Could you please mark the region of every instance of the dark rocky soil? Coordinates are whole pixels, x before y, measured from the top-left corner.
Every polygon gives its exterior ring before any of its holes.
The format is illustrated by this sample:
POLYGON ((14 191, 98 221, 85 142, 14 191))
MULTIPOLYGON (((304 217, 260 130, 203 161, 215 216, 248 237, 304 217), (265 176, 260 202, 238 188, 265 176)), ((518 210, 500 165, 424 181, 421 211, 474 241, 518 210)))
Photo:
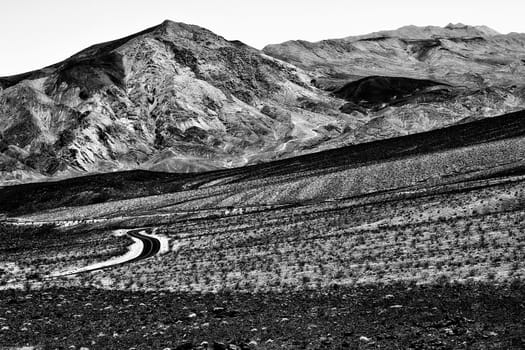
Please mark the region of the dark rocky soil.
POLYGON ((396 349, 523 349, 525 345, 525 287, 519 283, 508 286, 471 283, 466 285, 444 285, 424 286, 408 285, 368 286, 327 290, 258 294, 237 293, 195 294, 152 292, 124 292, 89 289, 56 289, 40 291, 0 291, 0 346, 29 345, 50 349, 71 349, 85 347, 92 349, 195 349, 199 348, 226 349, 365 349, 369 348, 396 349))

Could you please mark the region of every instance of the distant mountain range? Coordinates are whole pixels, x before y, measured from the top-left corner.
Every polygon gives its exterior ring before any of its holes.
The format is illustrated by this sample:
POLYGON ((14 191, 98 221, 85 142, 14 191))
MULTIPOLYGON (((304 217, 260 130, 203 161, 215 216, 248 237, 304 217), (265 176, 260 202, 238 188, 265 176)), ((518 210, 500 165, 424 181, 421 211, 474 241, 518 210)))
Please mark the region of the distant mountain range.
POLYGON ((260 51, 237 41, 229 41, 201 27, 167 21, 159 25, 128 37, 92 46, 61 62, 43 69, 14 76, 0 78, 0 184, 10 184, 130 169, 141 169, 175 172, 195 172, 241 166, 365 142, 426 131, 525 109, 525 34, 500 34, 486 27, 474 27, 460 24, 443 27, 408 27, 361 36, 317 42, 294 41, 268 46, 260 51))

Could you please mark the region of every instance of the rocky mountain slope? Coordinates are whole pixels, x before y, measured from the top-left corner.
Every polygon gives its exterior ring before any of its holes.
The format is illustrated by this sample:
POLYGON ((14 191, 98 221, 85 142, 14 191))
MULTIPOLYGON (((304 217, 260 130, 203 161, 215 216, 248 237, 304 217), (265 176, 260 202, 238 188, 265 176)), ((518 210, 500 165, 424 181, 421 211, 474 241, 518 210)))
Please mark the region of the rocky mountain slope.
POLYGON ((443 28, 432 26, 425 27, 407 26, 394 30, 312 43, 299 40, 265 47, 262 52, 295 65, 309 72, 315 78, 311 81, 315 86, 347 100, 341 111, 354 115, 366 114, 370 119, 354 132, 354 142, 364 141, 441 127, 445 125, 498 115, 523 108, 525 93, 525 34, 513 33, 502 35, 485 26, 469 26, 461 24, 450 24, 443 28))
POLYGON ((335 84, 373 75, 388 76, 398 76, 433 80, 473 88, 483 88, 489 85, 511 85, 521 83, 525 68, 525 34, 513 33, 502 35, 486 27, 476 27, 459 24, 450 24, 444 28, 431 26, 425 27, 408 26, 392 31, 383 31, 361 36, 354 36, 341 39, 327 40, 314 43, 303 41, 290 41, 276 45, 269 45, 262 50, 266 53, 289 62, 318 75, 318 85, 325 87, 331 83, 335 84))
POLYGON ((54 66, 17 76, 0 79, 0 143, 2 176, 4 180, 24 180, 41 176, 67 176, 89 172, 139 168, 178 172, 197 171, 241 165, 294 152, 295 148, 314 145, 329 137, 332 133, 356 125, 352 118, 340 112, 337 98, 321 94, 309 85, 309 77, 303 72, 288 64, 268 56, 240 42, 228 41, 200 27, 166 21, 160 25, 129 37, 91 47, 54 66), (318 103, 323 110, 316 110, 318 103))
MULTIPOLYGON (((388 192, 398 186, 403 192, 415 186, 434 186, 438 183, 451 183, 502 176, 525 175, 525 110, 497 117, 475 121, 421 133, 338 148, 291 158, 231 169, 227 169, 195 174, 179 174, 139 170, 99 174, 43 183, 29 183, 0 188, 0 213, 15 214, 25 214, 51 210, 47 213, 56 213, 57 208, 64 213, 73 212, 71 207, 83 206, 107 202, 112 210, 129 210, 127 206, 115 205, 115 201, 141 197, 139 208, 143 208, 178 191, 185 199, 178 198, 174 203, 191 207, 193 201, 201 202, 215 196, 222 198, 211 206, 247 207, 249 202, 255 205, 275 203, 305 203, 298 197, 306 197, 310 200, 330 200, 346 196, 388 192), (368 169, 364 172, 351 173, 357 168, 368 169)), ((163 210, 169 207, 164 203, 152 211, 163 210)))
POLYGON ((521 109, 525 106, 523 82, 525 71, 525 34, 500 35, 487 28, 462 26, 434 27, 407 27, 399 30, 317 43, 291 42, 266 47, 262 52, 237 41, 229 41, 201 27, 166 21, 159 25, 125 38, 93 46, 55 65, 36 71, 0 79, 0 184, 9 184, 97 172, 133 169, 179 172, 191 172, 239 166, 362 142, 425 131, 464 121, 493 116, 521 109))

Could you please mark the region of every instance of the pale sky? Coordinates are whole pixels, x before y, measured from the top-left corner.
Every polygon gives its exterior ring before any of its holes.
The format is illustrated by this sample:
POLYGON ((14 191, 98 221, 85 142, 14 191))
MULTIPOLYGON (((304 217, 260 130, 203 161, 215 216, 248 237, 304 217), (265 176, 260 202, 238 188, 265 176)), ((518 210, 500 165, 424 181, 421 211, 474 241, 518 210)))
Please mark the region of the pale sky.
POLYGON ((523 0, 436 0, 432 1, 416 0, 324 0, 320 1, 306 0, 149 0, 0 0, 0 76, 11 75, 42 67, 58 62, 91 45, 129 35, 160 23, 165 19, 199 25, 231 40, 240 40, 259 49, 268 44, 297 39, 313 41, 364 34, 376 31, 394 29, 408 24, 444 26, 451 22, 478 25, 484 24, 502 33, 515 32, 525 32, 524 7, 523 0))

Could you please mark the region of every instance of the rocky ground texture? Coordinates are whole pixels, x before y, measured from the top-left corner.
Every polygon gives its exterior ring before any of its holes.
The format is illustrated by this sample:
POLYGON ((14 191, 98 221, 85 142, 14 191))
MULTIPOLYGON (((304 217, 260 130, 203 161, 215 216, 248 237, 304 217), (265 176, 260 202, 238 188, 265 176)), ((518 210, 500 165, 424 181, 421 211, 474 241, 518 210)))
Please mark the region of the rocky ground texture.
POLYGON ((232 349, 497 349, 522 349, 525 345, 525 309, 522 302, 525 290, 520 283, 500 286, 483 284, 418 286, 405 284, 297 292, 249 294, 243 293, 196 294, 157 292, 126 292, 89 289, 53 289, 38 293, 6 291, 0 293, 0 346, 30 346, 35 349, 97 349, 104 348, 133 349, 214 350, 232 349))

